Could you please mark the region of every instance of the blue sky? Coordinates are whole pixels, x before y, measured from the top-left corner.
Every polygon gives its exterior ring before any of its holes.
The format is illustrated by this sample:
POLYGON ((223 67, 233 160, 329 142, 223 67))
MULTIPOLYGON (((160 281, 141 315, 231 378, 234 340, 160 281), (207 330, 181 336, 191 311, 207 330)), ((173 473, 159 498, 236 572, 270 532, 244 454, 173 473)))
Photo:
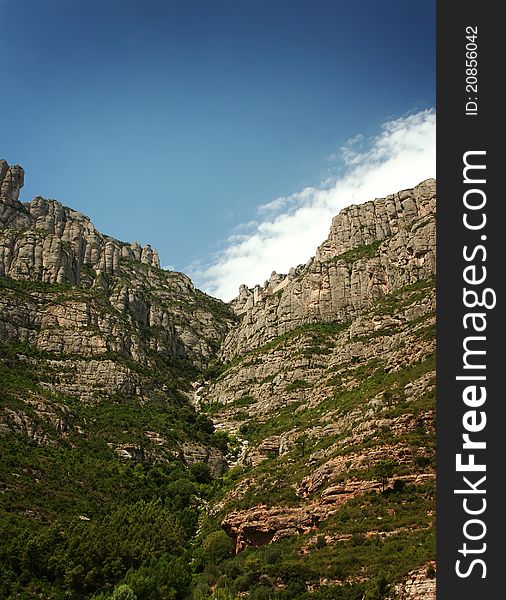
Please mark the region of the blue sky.
MULTIPOLYGON (((380 139, 389 123, 432 108, 435 103, 435 2, 427 0, 357 0, 353 2, 334 0, 105 0, 0 0, 3 17, 0 42, 3 88, 0 98, 0 157, 26 168, 24 202, 37 195, 56 199, 88 215, 100 230, 122 240, 148 242, 158 248, 162 263, 191 273, 199 284, 223 297, 231 293, 220 288, 207 272, 209 265, 220 261, 241 232, 261 223, 258 207, 303 191, 333 185, 350 167, 342 153, 354 140, 362 156, 380 139)), ((240 265, 226 285, 236 286, 240 265)), ((252 275, 245 264, 244 282, 252 275)), ((264 265, 267 276, 274 269, 264 265)))

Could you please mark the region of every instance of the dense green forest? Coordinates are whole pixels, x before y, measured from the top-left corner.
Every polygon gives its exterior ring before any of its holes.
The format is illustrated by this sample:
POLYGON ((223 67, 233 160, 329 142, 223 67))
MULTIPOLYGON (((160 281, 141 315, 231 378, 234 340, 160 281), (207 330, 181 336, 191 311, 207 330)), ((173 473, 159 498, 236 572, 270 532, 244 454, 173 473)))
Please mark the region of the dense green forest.
MULTIPOLYGON (((45 394, 45 402, 68 405, 76 422, 87 423, 87 435, 68 434, 55 444, 39 444, 23 435, 11 433, 0 436, 0 470, 4 477, 0 499, 0 597, 7 599, 75 599, 202 600, 239 598, 285 600, 300 598, 359 600, 379 600, 392 594, 391 583, 433 557, 434 536, 426 534, 434 501, 433 483, 422 486, 397 485, 359 497, 343 506, 335 515, 308 536, 294 537, 258 548, 250 547, 235 555, 233 541, 221 528, 219 515, 212 515, 208 509, 243 475, 245 467, 237 467, 213 480, 208 466, 199 462, 187 467, 179 458, 155 463, 121 460, 106 442, 141 438, 141 432, 151 428, 176 438, 183 435, 217 447, 226 453, 237 442, 222 432, 215 432, 210 418, 193 410, 174 388, 170 402, 159 400, 143 406, 136 397, 115 397, 90 406, 49 394, 38 384, 38 372, 21 360, 20 345, 3 344, 0 365, 2 402, 15 411, 21 394, 45 394), (419 529, 388 537, 366 535, 380 518, 385 531, 408 526, 419 529), (339 543, 326 543, 325 534, 338 532, 349 537, 339 543), (307 581, 329 581, 308 591, 307 581)), ((271 497, 282 503, 294 503, 286 488, 271 497)), ((275 458, 260 467, 267 474, 278 464, 275 458)), ((384 477, 378 468, 377 479, 384 477)))

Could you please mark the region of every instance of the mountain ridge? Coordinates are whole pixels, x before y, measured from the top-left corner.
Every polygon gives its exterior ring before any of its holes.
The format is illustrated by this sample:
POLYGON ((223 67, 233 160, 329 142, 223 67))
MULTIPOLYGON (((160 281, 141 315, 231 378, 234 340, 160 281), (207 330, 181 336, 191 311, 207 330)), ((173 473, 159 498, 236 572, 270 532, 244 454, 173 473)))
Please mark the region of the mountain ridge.
POLYGON ((239 296, 231 302, 235 312, 242 317, 243 336, 232 331, 225 341, 223 355, 225 359, 245 350, 252 349, 252 344, 260 345, 298 325, 311 321, 350 320, 370 305, 371 301, 402 286, 433 275, 435 268, 435 179, 428 179, 417 186, 380 199, 345 208, 333 219, 328 238, 318 248, 315 256, 304 265, 299 265, 284 276, 274 273, 262 288, 258 285, 251 289, 241 285, 239 296), (246 321, 251 327, 245 327, 246 321))
POLYGON ((33 597, 110 599, 124 585, 140 600, 170 598, 277 598, 409 599, 434 598, 434 466, 435 180, 427 180, 411 189, 341 211, 332 221, 329 235, 308 262, 251 289, 241 285, 238 296, 228 305, 197 290, 185 274, 160 269, 158 253, 149 246, 120 242, 97 231, 89 219, 58 202, 37 197, 30 203, 18 202, 25 171, 0 160, 0 439, 3 448, 0 534, 20 540, 0 545, 1 596, 26 600, 33 597), (169 540, 175 530, 184 538, 171 549, 157 537, 156 502, 163 502, 169 540), (136 515, 127 536, 152 552, 140 553, 106 523, 136 515), (90 522, 98 545, 94 550, 76 541, 90 522), (100 542, 105 533, 118 539, 112 546, 100 542), (46 536, 56 535, 49 549, 46 536))

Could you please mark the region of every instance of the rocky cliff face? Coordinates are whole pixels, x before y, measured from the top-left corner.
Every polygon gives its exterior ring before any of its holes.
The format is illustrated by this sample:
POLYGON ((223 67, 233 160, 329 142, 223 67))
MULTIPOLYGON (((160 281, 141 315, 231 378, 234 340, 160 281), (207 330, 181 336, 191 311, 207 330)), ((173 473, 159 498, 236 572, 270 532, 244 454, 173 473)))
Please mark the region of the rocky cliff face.
POLYGON ((12 280, 32 282, 32 295, 21 294, 13 303, 13 293, 23 289, 23 285, 7 285, 12 293, 3 295, 4 310, 0 333, 23 341, 40 350, 65 354, 100 355, 111 351, 145 363, 147 350, 182 356, 189 355, 204 361, 216 350, 233 317, 224 304, 195 289, 189 278, 182 274, 160 270, 158 252, 147 245, 143 249, 138 243, 126 244, 98 232, 87 217, 54 201, 37 197, 29 203, 22 203, 17 200, 24 180, 24 173, 20 166, 9 167, 5 161, 0 162, 0 276, 12 280), (37 286, 34 282, 59 284, 63 287, 37 286), (224 319, 215 318, 219 312, 224 319))
POLYGON ((414 188, 397 193, 385 198, 346 208, 333 219, 328 239, 318 248, 316 256, 306 264, 293 269, 285 276, 274 273, 265 286, 252 289, 242 286, 239 295, 232 304, 235 311, 242 319, 240 325, 229 333, 224 343, 222 352, 225 360, 253 349, 305 323, 334 321, 347 322, 357 317, 377 299, 416 281, 430 277, 435 273, 435 180, 427 180, 414 188))
MULTIPOLYGON (((85 403, 95 403, 122 397, 134 398, 141 403, 156 401, 175 403, 174 393, 191 396, 191 378, 215 355, 234 317, 226 305, 197 290, 185 274, 160 270, 157 252, 150 247, 124 243, 98 232, 87 217, 55 201, 38 197, 28 203, 19 202, 19 193, 24 181, 23 169, 0 160, 0 339, 9 362, 25 361, 36 374, 39 393, 34 396, 36 419, 26 400, 14 410, 7 408, 0 412, 0 428, 6 431, 22 431, 38 442, 56 442, 58 435, 50 419, 44 424, 44 415, 54 414, 63 420, 60 428, 87 430, 55 396, 85 403)), ((126 440, 116 446, 118 455, 127 458, 142 457, 149 460, 180 453, 190 462, 209 462, 215 474, 224 470, 224 459, 218 452, 187 440, 176 448, 163 432, 144 432, 146 452, 142 442, 126 440)))
MULTIPOLYGON (((274 273, 265 286, 249 289, 243 286, 232 305, 241 321, 228 332, 222 347, 223 364, 219 376, 204 382, 197 395, 199 404, 212 415, 215 423, 240 441, 234 473, 235 483, 214 506, 213 513, 235 542, 237 551, 285 542, 308 563, 316 561, 324 546, 328 562, 346 562, 345 556, 356 555, 355 544, 375 540, 380 554, 398 543, 405 553, 415 543, 425 548, 395 592, 406 598, 435 598, 435 579, 423 575, 433 557, 435 452, 434 426, 435 364, 435 180, 427 180, 416 187, 358 206, 348 207, 333 219, 328 239, 318 249, 314 258, 283 276, 274 273)), ((372 577, 371 565, 363 565, 360 575, 351 564, 338 578, 313 575, 313 589, 360 580, 365 571, 372 577)))
POLYGON ((99 233, 87 217, 55 201, 37 197, 29 203, 18 202, 20 190, 24 182, 24 170, 18 166, 10 167, 3 159, 0 163, 0 223, 2 227, 0 241, 0 275, 23 280, 38 280, 51 283, 61 283, 80 284, 83 267, 104 273, 116 275, 121 274, 120 261, 134 261, 160 268, 158 253, 149 244, 142 248, 138 243, 126 244, 99 233))

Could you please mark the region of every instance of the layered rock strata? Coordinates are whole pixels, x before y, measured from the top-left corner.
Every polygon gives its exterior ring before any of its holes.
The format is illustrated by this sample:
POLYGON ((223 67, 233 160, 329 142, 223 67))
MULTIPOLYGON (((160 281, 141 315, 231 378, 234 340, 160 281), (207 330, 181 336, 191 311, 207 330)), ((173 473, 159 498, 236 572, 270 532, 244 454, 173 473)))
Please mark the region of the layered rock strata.
POLYGON ((415 281, 431 277, 435 269, 435 180, 429 179, 415 187, 381 199, 346 208, 333 219, 328 239, 319 247, 314 258, 306 264, 293 269, 285 276, 274 273, 264 287, 256 286, 253 290, 241 285, 239 295, 231 305, 241 318, 240 325, 229 333, 223 345, 222 356, 227 360, 251 350, 305 323, 335 321, 346 322, 356 318, 377 299, 415 281))

